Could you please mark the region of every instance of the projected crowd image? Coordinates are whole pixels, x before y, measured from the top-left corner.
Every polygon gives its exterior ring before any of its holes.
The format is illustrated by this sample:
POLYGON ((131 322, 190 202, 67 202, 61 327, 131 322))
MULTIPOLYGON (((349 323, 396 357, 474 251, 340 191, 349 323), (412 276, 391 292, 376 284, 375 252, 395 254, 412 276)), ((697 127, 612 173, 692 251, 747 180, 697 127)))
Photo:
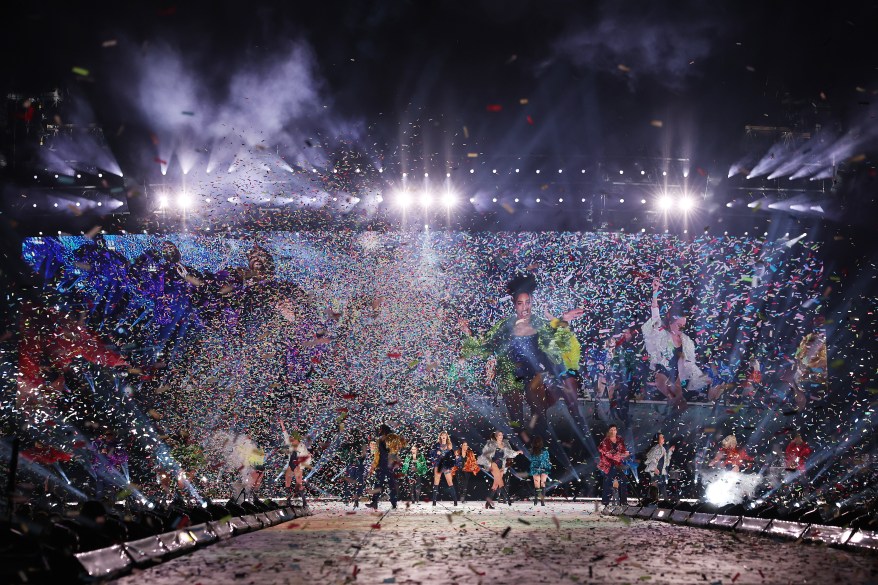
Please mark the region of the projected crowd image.
MULTIPOLYGON (((821 314, 822 268, 818 247, 802 239, 764 243, 752 239, 568 233, 312 233, 264 233, 257 239, 182 235, 31 238, 24 243, 24 257, 41 282, 41 293, 22 306, 21 373, 16 407, 28 425, 27 465, 40 475, 50 495, 208 498, 280 495, 295 490, 351 499, 374 491, 370 441, 381 424, 397 438, 400 461, 416 445, 439 469, 464 478, 461 440, 479 454, 493 431, 505 432, 508 455, 532 459, 532 440, 539 435, 550 455, 549 488, 574 494, 598 466, 603 436, 611 423, 629 445, 623 457, 635 476, 659 431, 678 448, 675 478, 694 489, 701 469, 757 470, 777 450, 778 433, 755 436, 747 449, 762 462, 747 466, 746 435, 734 438, 734 429, 752 429, 747 417, 804 415, 828 397, 826 350, 821 314), (716 414, 720 408, 724 423, 708 428, 696 410, 716 414), (429 452, 441 431, 451 435, 437 452, 429 452), (650 408, 647 416, 635 415, 637 404, 650 408)), ((486 457, 480 460, 487 483, 498 469, 486 457)), ((785 427, 780 452, 795 432, 785 427)), ((804 444, 801 469, 811 448, 804 444)))

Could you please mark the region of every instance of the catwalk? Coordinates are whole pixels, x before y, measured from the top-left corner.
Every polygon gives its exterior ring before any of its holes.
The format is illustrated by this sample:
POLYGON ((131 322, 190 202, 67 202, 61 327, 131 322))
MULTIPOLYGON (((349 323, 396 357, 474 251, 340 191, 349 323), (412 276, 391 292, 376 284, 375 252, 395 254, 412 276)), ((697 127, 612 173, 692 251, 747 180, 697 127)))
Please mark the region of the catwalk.
POLYGON ((114 583, 146 585, 252 583, 267 585, 286 583, 508 583, 515 582, 554 583, 824 583, 866 583, 878 581, 878 556, 749 535, 671 525, 666 523, 602 516, 594 512, 594 503, 547 502, 546 507, 535 508, 522 502, 488 511, 476 503, 458 507, 423 504, 391 511, 385 502, 379 511, 355 511, 337 504, 315 502, 314 515, 226 541, 119 580, 114 583))

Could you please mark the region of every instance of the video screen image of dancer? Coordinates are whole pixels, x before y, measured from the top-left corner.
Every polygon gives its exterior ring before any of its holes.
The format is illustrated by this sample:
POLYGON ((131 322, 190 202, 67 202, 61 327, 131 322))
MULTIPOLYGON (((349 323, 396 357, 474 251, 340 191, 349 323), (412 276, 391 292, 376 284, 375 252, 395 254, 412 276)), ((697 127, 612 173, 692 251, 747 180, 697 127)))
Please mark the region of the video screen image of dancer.
MULTIPOLYGON (((819 247, 806 241, 769 243, 750 238, 545 232, 541 233, 275 232, 236 238, 170 234, 27 239, 22 252, 42 287, 21 313, 21 377, 16 407, 29 425, 30 452, 65 454, 47 463, 50 491, 62 474, 83 494, 136 491, 138 497, 231 497, 235 494, 288 497, 305 493, 346 498, 371 495, 369 446, 378 427, 391 428, 400 442, 381 460, 398 474, 413 445, 426 455, 443 431, 455 449, 464 441, 478 454, 495 431, 502 431, 520 456, 509 467, 526 478, 533 436, 541 436, 551 457, 549 489, 597 473, 598 448, 610 422, 619 423, 619 436, 640 452, 642 465, 658 431, 678 446, 673 465, 692 470, 717 449, 724 430, 753 409, 805 413, 828 398, 825 325, 820 314, 823 273, 819 247), (715 433, 689 419, 692 404, 733 405, 715 433), (628 411, 636 403, 653 404, 653 429, 628 411), (107 435, 113 438, 112 457, 96 457, 94 452, 107 435)), ((469 473, 490 487, 492 478, 471 466, 469 473)), ((747 451, 769 453, 772 436, 747 451)), ((464 472, 449 463, 455 484, 464 472)), ((398 482, 403 490, 419 477, 398 482)))

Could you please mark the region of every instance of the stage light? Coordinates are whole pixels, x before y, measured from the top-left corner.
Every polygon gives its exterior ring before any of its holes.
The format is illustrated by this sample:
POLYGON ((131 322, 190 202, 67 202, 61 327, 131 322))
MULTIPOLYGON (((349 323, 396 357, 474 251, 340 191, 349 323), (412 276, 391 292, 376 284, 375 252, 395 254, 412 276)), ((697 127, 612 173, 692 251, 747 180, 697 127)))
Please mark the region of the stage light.
POLYGON ((559 203, 563 203, 563 198, 559 198, 559 203))
POLYGON ((539 203, 541 202, 541 199, 540 198, 536 198, 536 202, 539 203))
POLYGON ((99 173, 97 174, 98 178, 102 178, 103 177, 102 173, 99 173))
POLYGON ((495 170, 494 168, 492 171, 493 174, 496 174, 497 172, 496 168, 495 170))
POLYGON ((39 176, 35 175, 33 177, 35 180, 39 178, 37 177, 39 176))
POLYGON ((658 203, 659 208, 663 211, 669 211, 673 204, 671 197, 667 195, 664 195, 659 198, 658 203))
POLYGON ((178 205, 181 209, 188 209, 193 203, 191 198, 189 194, 185 192, 179 194, 177 201, 178 205))
POLYGON ((474 173, 474 169, 470 169, 470 174, 473 174, 474 173))
POLYGON ((497 199, 496 198, 492 198, 492 202, 495 203, 497 202, 497 199))
POLYGON ((562 169, 558 169, 558 173, 560 174, 564 171, 562 169))
MULTIPOLYGON (((381 168, 377 171, 380 173, 383 173, 383 168, 381 168)), ((316 169, 313 170, 316 172, 316 169)))
POLYGON ((726 202, 726 206, 727 208, 731 208, 733 205, 733 203, 732 202, 728 202, 727 204, 726 202))
POLYGON ((536 172, 536 174, 540 174, 540 170, 538 169, 534 172, 536 172))
POLYGON ((426 178, 430 177, 429 176, 429 173, 426 173, 425 171, 424 176, 426 178))
POLYGON ((515 171, 515 173, 519 173, 520 171, 520 169, 516 168, 515 171))
POLYGON ((582 202, 584 203, 586 200, 585 198, 582 198, 581 201, 582 202))
POLYGON ((470 198, 469 201, 471 203, 475 203, 475 198, 470 198))
POLYGON ((694 208, 695 202, 690 196, 684 196, 679 199, 678 204, 679 207, 683 212, 687 212, 694 208))
POLYGON ((377 195, 379 196, 376 196, 376 201, 379 203, 383 202, 383 197, 381 195, 377 195))
POLYGON ((421 195, 420 202, 422 206, 422 207, 427 208, 432 204, 432 198, 430 194, 428 193, 424 193, 421 195))
POLYGON ((689 172, 688 170, 684 170, 683 175, 684 178, 687 178, 689 174, 689 172))
POLYGON ((620 168, 619 173, 621 175, 625 174, 624 173, 624 170, 621 170, 620 168))
POLYGON ((620 198, 619 201, 619 203, 624 203, 625 201, 625 199, 624 198, 620 198))
POLYGON ((442 203, 447 207, 453 206, 456 202, 456 196, 450 192, 445 192, 442 197, 442 203))
POLYGON ((205 201, 206 203, 210 203, 213 201, 209 198, 206 198, 205 201))
POLYGON ((663 176, 667 176, 667 171, 663 171, 662 174, 663 176))
POLYGON ((81 205, 80 201, 79 203, 78 201, 75 205, 77 206, 75 207, 80 207, 81 205))
POLYGON ((448 172, 446 174, 446 178, 450 178, 451 174, 452 173, 448 172))
POLYGON ((641 233, 645 233, 646 229, 645 231, 645 228, 642 228, 641 231, 641 233))
POLYGON ((586 170, 585 172, 585 169, 582 169, 581 172, 583 174, 585 174, 586 170))
POLYGON ((402 175, 403 178, 407 178, 407 173, 404 172, 402 175))
POLYGON ((76 177, 78 179, 82 178, 81 177, 81 174, 78 174, 77 172, 76 177))
POLYGON ((411 198, 410 194, 404 191, 402 191, 396 194, 396 200, 399 205, 403 207, 407 207, 411 202, 411 198))
POLYGON ((641 170, 640 173, 641 175, 645 175, 645 170, 641 170))
POLYGON ((684 234, 688 234, 688 229, 684 229, 683 232, 684 234))
POLYGON ((641 199, 641 203, 644 204, 646 204, 647 200, 646 202, 646 199, 641 199))
POLYGON ((516 198, 515 197, 514 202, 518 203, 519 202, 519 198, 516 198))
POLYGON ((54 203, 53 206, 57 208, 58 207, 58 203, 54 203))
POLYGON ((744 234, 744 236, 748 236, 748 232, 745 231, 744 234))
POLYGON ((59 177, 58 173, 57 175, 56 173, 54 176, 55 179, 58 179, 59 177))

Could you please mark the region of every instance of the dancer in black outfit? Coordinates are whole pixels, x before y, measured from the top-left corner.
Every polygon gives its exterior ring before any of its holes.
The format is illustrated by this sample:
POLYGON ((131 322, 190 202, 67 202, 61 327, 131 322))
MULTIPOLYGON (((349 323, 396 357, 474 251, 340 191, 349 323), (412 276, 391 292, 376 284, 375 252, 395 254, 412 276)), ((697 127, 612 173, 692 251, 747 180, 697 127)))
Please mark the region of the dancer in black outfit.
POLYGON ((396 462, 398 452, 406 443, 386 425, 381 425, 378 430, 377 449, 373 463, 373 470, 375 474, 375 488, 372 500, 367 506, 377 510, 379 497, 383 491, 385 484, 389 484, 391 508, 397 509, 397 498, 398 486, 393 467, 396 462))
POLYGON ((453 476, 452 471, 456 463, 453 447, 449 436, 446 431, 442 431, 439 436, 437 443, 434 444, 430 452, 430 458, 433 469, 433 481, 432 504, 436 507, 440 481, 443 475, 451 492, 454 503, 454 507, 458 505, 457 494, 453 482, 453 476))

